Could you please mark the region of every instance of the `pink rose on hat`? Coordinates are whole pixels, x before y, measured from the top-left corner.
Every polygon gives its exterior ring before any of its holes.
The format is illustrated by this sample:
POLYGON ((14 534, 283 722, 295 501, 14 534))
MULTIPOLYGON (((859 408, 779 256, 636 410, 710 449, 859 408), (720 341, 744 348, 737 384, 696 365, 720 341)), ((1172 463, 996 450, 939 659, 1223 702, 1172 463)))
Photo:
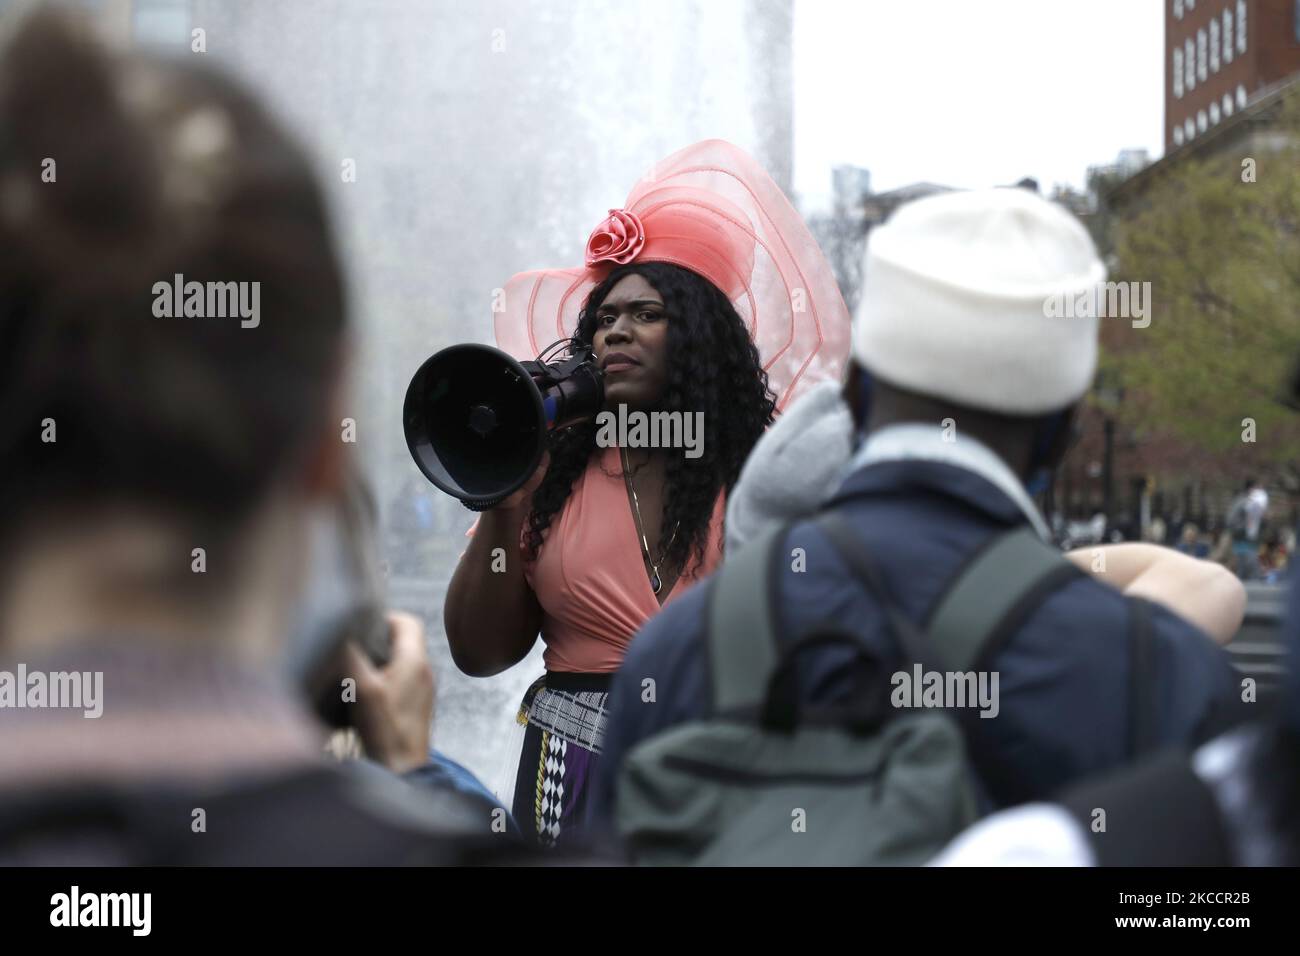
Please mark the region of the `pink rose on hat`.
POLYGON ((610 209, 608 217, 590 234, 586 247, 586 266, 591 267, 602 262, 611 262, 622 265, 633 261, 640 252, 645 242, 645 232, 640 219, 634 214, 622 209, 610 209))

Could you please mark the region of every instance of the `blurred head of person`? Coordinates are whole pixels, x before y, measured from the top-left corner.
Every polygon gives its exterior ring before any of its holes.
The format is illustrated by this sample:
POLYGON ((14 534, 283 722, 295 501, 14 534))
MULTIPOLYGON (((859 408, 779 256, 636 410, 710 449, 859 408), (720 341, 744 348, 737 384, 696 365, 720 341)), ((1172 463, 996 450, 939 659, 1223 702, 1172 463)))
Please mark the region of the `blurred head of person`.
POLYGON ((869 235, 862 294, 855 316, 853 350, 859 387, 854 414, 868 431, 903 422, 941 423, 952 418, 956 439, 970 435, 998 453, 1028 485, 1041 484, 1069 447, 1076 406, 1091 385, 1096 367, 1098 322, 1095 294, 1107 273, 1085 228, 1062 207, 1021 188, 997 188, 944 194, 908 203, 869 235))
POLYGON ((266 658, 288 625, 300 590, 309 511, 338 494, 343 470, 339 426, 345 323, 343 282, 322 199, 302 151, 249 95, 221 75, 193 65, 105 48, 78 21, 45 10, 18 25, 0 62, 0 459, 0 651, 8 655, 111 635, 201 645, 208 641, 252 658, 266 658))

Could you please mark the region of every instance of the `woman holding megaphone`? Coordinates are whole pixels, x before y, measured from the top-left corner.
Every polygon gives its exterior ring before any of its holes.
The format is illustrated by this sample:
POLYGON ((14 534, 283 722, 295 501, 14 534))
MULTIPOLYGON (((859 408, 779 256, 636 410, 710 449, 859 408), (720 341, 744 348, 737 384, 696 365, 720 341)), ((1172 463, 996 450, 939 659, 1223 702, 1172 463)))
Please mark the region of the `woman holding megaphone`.
POLYGON ((630 430, 623 446, 613 446, 591 418, 550 431, 541 463, 525 485, 484 511, 450 584, 443 617, 452 654, 460 670, 475 676, 492 676, 523 660, 541 634, 547 673, 528 690, 517 717, 525 735, 512 806, 519 825, 545 844, 571 841, 588 823, 588 787, 601 751, 609 683, 637 629, 662 606, 713 570, 722 555, 724 500, 749 452, 778 410, 810 384, 838 376, 848 349, 849 317, 827 262, 781 190, 752 158, 729 143, 713 140, 687 147, 662 162, 633 189, 624 208, 612 211, 587 241, 585 268, 522 273, 508 282, 495 330, 500 348, 519 359, 532 358, 559 334, 601 370, 607 411, 702 413, 702 449, 645 447, 630 430))

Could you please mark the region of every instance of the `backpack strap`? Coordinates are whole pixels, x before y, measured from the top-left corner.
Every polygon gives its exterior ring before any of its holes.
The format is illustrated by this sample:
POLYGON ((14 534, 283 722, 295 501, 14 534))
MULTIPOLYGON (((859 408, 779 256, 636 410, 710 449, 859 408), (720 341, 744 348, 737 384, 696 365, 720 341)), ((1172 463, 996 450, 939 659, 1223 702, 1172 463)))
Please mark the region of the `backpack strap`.
MULTIPOLYGON (((1013 633, 1021 621, 1050 593, 1082 572, 1027 528, 1017 527, 994 538, 959 571, 931 612, 922 648, 903 647, 904 654, 911 660, 933 660, 949 671, 970 671, 988 659, 999 641, 1013 633)), ((817 523, 860 579, 881 599, 885 591, 880 572, 858 536, 846 526, 845 519, 833 510, 820 515, 817 523)))
MULTIPOLYGON (((930 627, 918 638, 919 649, 902 644, 903 656, 932 670, 968 671, 980 668, 1038 604, 1065 581, 1083 573, 1028 529, 1016 528, 995 537, 959 570, 930 614, 930 627)), ((963 728, 970 755, 990 796, 999 805, 1010 805, 1028 798, 1020 774, 992 744, 974 710, 966 708, 952 714, 963 728)), ((863 542, 835 511, 827 511, 817 521, 855 573, 888 608, 894 603, 884 586, 882 576, 863 542)))
POLYGON ((1222 813, 1210 787, 1195 773, 1186 754, 1172 750, 1121 773, 1069 790, 1060 802, 1087 833, 1087 840, 1099 866, 1236 866, 1222 813), (1100 829, 1101 815, 1096 811, 1104 811, 1104 829, 1100 829))
MULTIPOLYGON (((955 670, 977 670, 984 666, 1046 596, 1084 573, 1029 529, 1021 527, 997 537, 967 564, 932 611, 928 630, 932 640, 955 670)), ((1159 746, 1158 684, 1153 680, 1154 633, 1151 603, 1141 598, 1127 598, 1129 673, 1128 696, 1128 746, 1131 757, 1150 753, 1159 746)))
POLYGON ((995 536, 970 559, 954 577, 929 614, 927 632, 951 671, 977 670, 986 663, 1047 596, 1084 573, 1063 557, 1062 553, 1042 540, 1030 527, 1020 526, 995 536))
POLYGON ((790 525, 783 523, 766 528, 734 554, 730 554, 712 580, 707 610, 707 640, 714 708, 719 712, 758 710, 765 698, 769 682, 779 659, 779 617, 776 605, 783 544, 790 525))
POLYGON ((883 611, 889 629, 894 636, 907 663, 919 662, 929 669, 940 669, 943 660, 925 633, 900 610, 880 570, 864 544, 838 511, 824 511, 816 517, 815 524, 830 541, 835 551, 846 561, 857 578, 872 594, 883 611))
MULTIPOLYGON (((1019 526, 994 537, 956 574, 932 609, 925 629, 916 628, 898 609, 874 560, 838 509, 819 513, 815 523, 881 604, 905 658, 936 670, 969 671, 983 667, 1048 595, 1084 573, 1027 527, 1019 526)), ((718 712, 753 712, 761 708, 782 653, 778 603, 784 542, 793 523, 769 526, 725 562, 713 579, 707 611, 710 675, 714 706, 718 712)), ((1158 739, 1156 684, 1151 678, 1153 630, 1150 603, 1140 599, 1129 599, 1129 753, 1135 756, 1154 750, 1158 739)), ((993 786, 1005 800, 1012 783, 993 786)))

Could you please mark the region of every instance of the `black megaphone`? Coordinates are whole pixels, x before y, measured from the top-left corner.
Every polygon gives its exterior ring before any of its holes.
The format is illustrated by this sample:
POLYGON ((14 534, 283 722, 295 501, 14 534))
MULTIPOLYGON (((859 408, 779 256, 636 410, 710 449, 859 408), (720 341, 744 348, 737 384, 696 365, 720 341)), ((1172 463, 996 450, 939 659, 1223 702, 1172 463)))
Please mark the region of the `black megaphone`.
POLYGON ((550 431, 596 417, 604 402, 604 378, 589 347, 573 339, 555 342, 535 360, 520 362, 495 347, 467 343, 443 349, 426 360, 412 378, 404 400, 403 425, 408 448, 419 469, 430 482, 476 512, 495 506, 526 483, 540 463, 550 431))

